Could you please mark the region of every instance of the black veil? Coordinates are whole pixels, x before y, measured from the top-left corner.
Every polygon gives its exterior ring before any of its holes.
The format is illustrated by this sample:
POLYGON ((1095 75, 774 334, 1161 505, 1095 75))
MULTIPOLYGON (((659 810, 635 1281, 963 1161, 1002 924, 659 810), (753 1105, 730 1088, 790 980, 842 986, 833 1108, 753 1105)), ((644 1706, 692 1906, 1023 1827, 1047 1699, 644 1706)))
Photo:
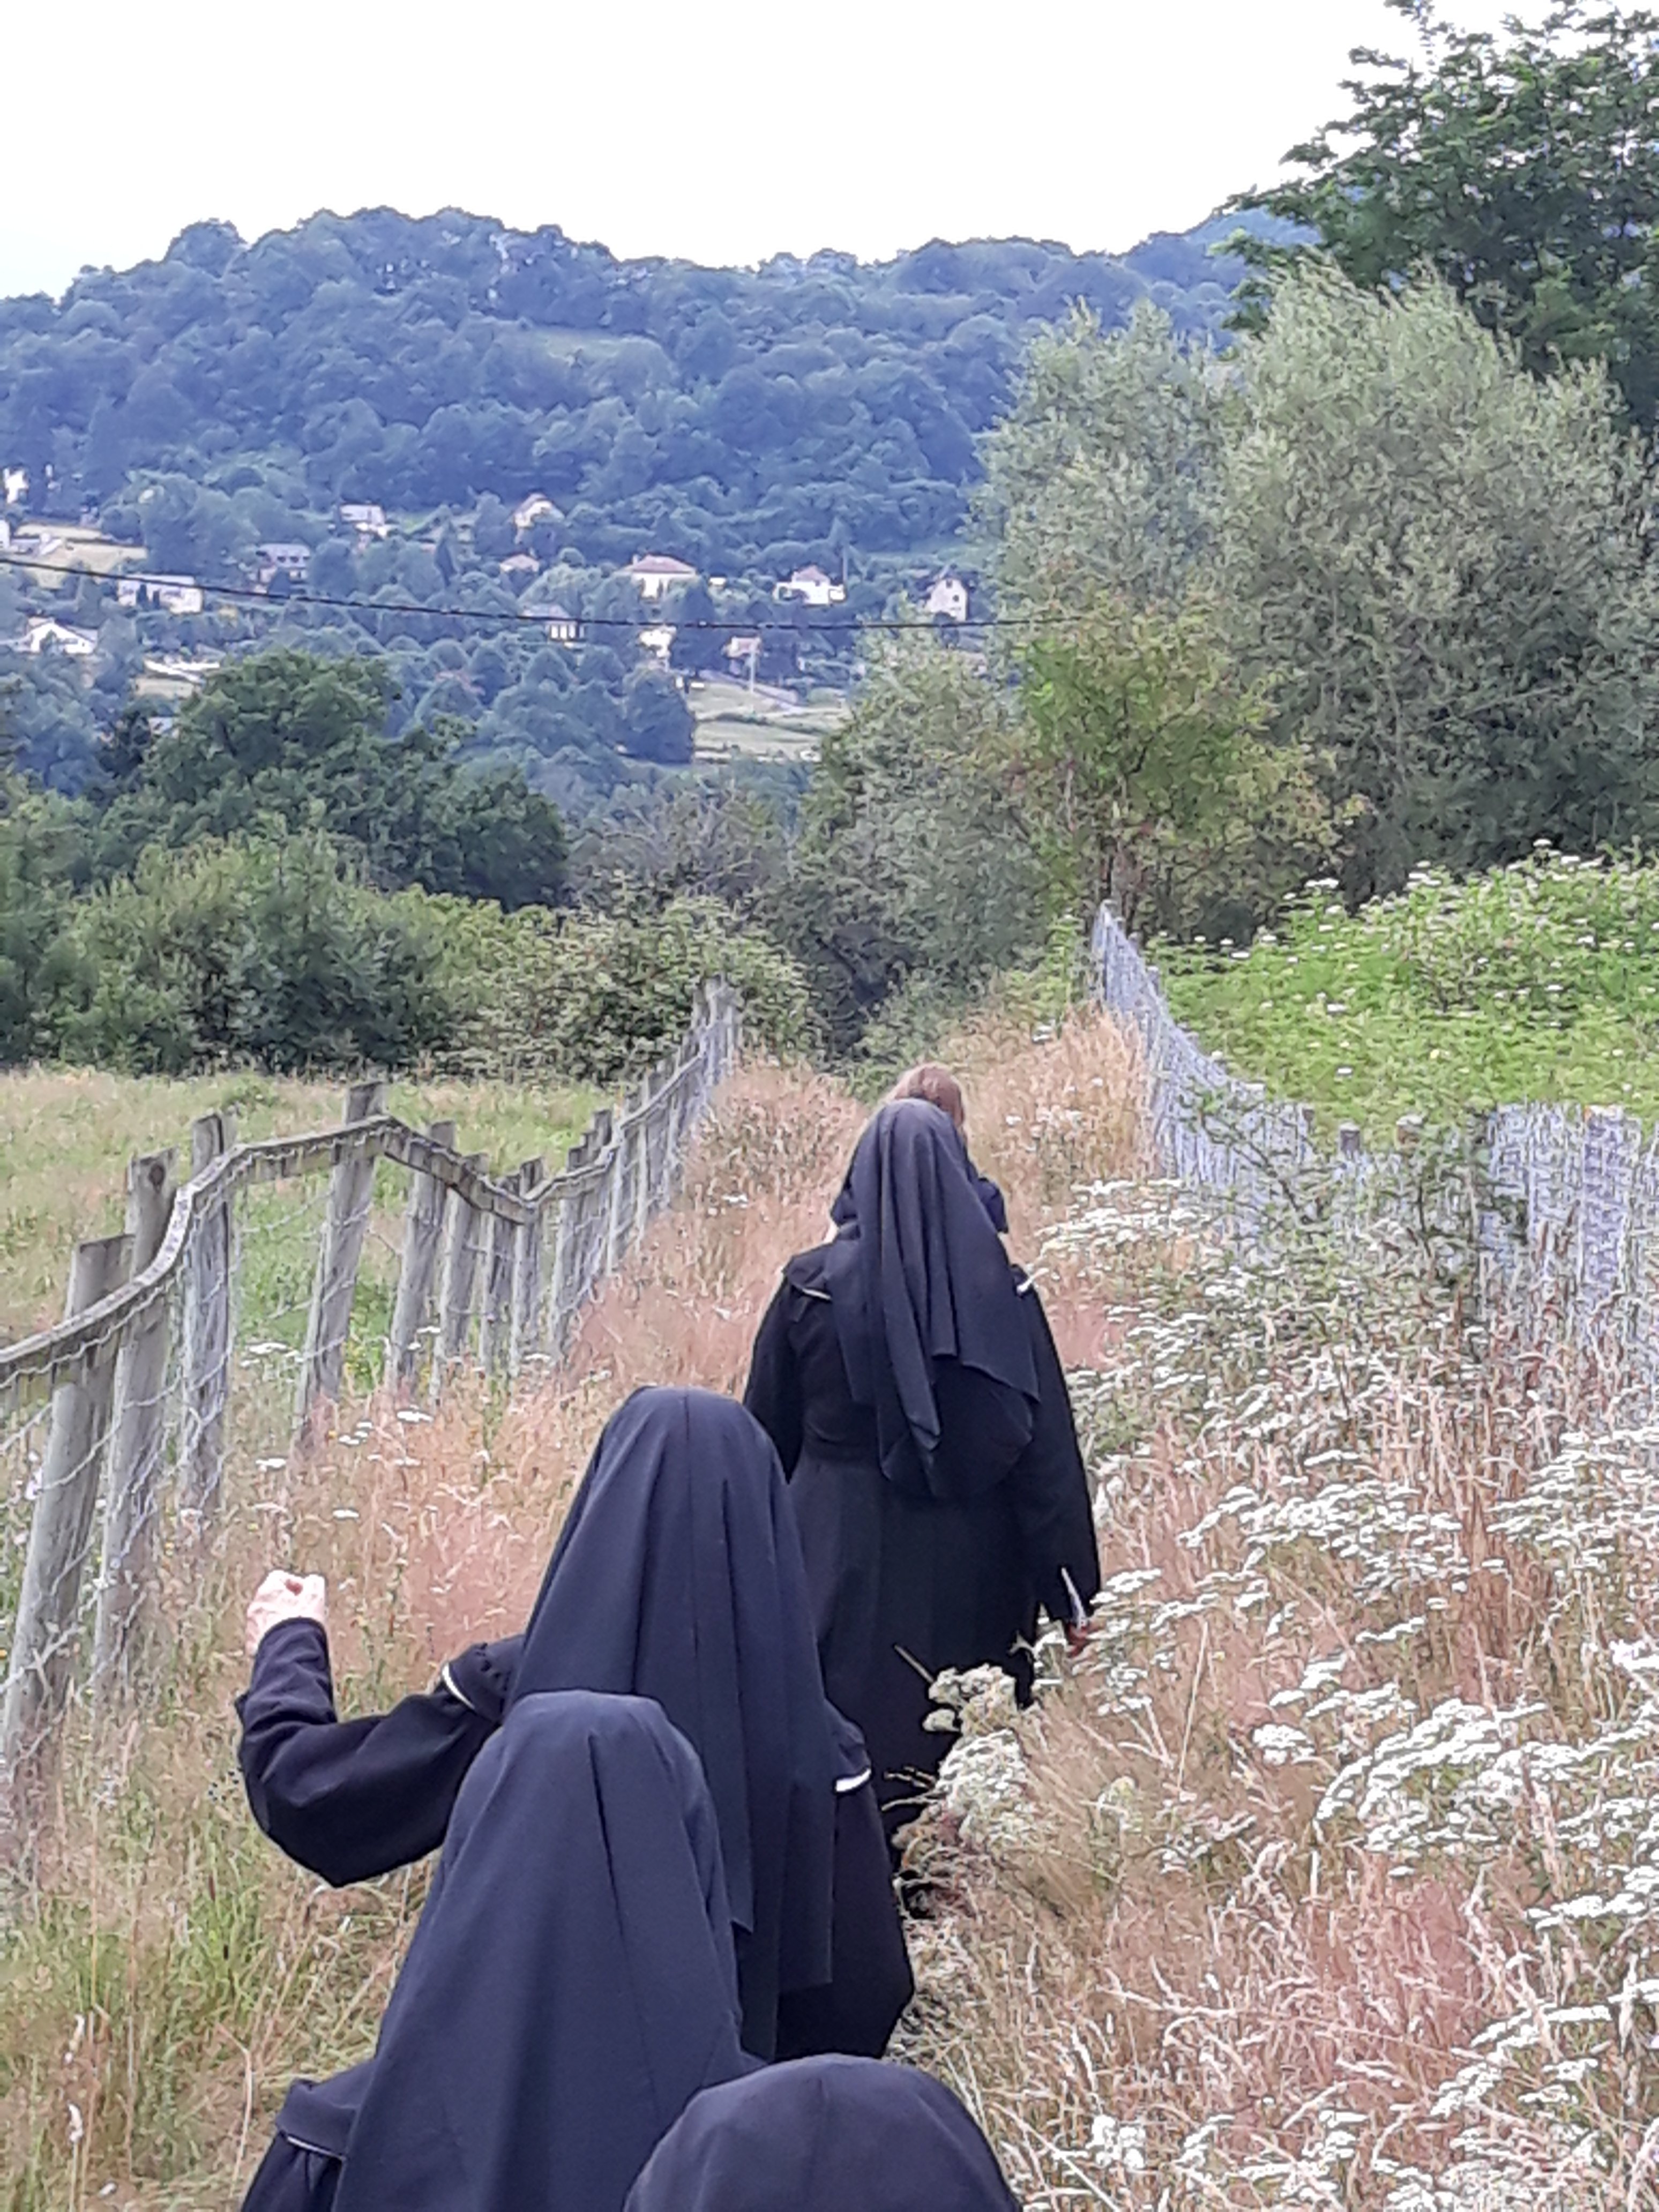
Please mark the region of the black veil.
POLYGON ((617 2212, 649 2151, 697 2091, 743 2072, 731 1930, 714 1814, 695 1753, 649 1701, 577 1693, 524 1698, 474 1763, 460 1790, 437 1873, 389 2003, 347 2147, 334 2212, 617 2212))
POLYGON ((825 2057, 777 2065, 699 2095, 654 2151, 628 2197, 626 2212, 1018 2212, 1015 2201, 985 2138, 957 2099, 939 2081, 915 2069, 863 2058, 825 2057))
POLYGON ((875 1414, 882 1471, 901 1490, 945 1499, 975 1494, 1002 1478, 1030 1438, 1039 1388, 1030 1334, 1014 1276, 972 1171, 962 1137, 944 1111, 921 1100, 903 1100, 878 1109, 860 1138, 831 1215, 840 1232, 825 1255, 824 1272, 851 1395, 875 1414))
POLYGON ((702 1390, 658 1388, 637 1390, 607 1423, 573 1504, 528 1624, 511 1697, 574 1686, 653 1698, 700 1755, 717 1815, 738 1950, 745 2048, 764 2058, 775 2051, 778 1995, 830 1982, 836 1779, 842 1764, 822 1681, 798 1529, 774 1446, 754 1419, 734 1401, 702 1390))

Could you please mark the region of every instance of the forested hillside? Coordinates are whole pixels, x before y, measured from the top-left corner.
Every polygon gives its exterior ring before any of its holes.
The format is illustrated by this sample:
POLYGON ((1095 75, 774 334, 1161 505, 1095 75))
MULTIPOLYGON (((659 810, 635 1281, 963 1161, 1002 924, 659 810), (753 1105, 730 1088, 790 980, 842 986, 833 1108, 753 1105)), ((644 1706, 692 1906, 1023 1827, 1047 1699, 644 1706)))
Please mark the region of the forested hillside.
POLYGON ((155 263, 84 273, 58 303, 39 295, 0 304, 0 453, 27 472, 40 510, 74 516, 89 501, 144 538, 161 566, 213 569, 262 539, 312 536, 339 501, 421 511, 542 492, 566 508, 562 541, 592 562, 627 561, 644 541, 708 570, 781 572, 810 557, 903 552, 950 538, 975 469, 972 439, 1003 410, 1024 335, 1082 300, 1114 327, 1141 297, 1164 306, 1183 332, 1218 330, 1240 269, 1206 254, 1230 222, 1184 238, 1155 238, 1122 259, 1024 240, 932 245, 878 266, 836 252, 774 259, 757 270, 710 270, 661 259, 626 262, 550 227, 528 234, 458 211, 418 221, 382 210, 343 218, 326 214, 246 246, 228 225, 194 225, 155 263), (142 486, 160 478, 165 496, 144 502, 142 486))
POLYGON ((173 696, 214 659, 270 643, 387 658, 392 732, 452 715, 477 758, 520 764, 572 816, 588 815, 647 763, 684 764, 693 748, 683 684, 745 626, 760 643, 749 671, 764 681, 846 685, 857 663, 855 620, 888 610, 953 559, 978 467, 975 438, 1005 410, 1029 336, 1082 301, 1110 329, 1146 301, 1191 337, 1218 337, 1243 263, 1211 253, 1234 221, 1150 240, 1121 259, 1023 240, 934 245, 878 266, 834 252, 742 270, 621 259, 549 228, 529 235, 459 212, 417 221, 383 210, 343 219, 325 214, 246 246, 227 225, 195 225, 157 263, 84 273, 63 297, 0 301, 0 449, 11 532, 48 566, 0 568, 0 673, 9 731, 25 768, 66 792, 85 787, 106 735, 136 694, 173 696), (121 605, 112 575, 120 547, 193 590, 121 605), (667 602, 647 601, 618 568, 645 550, 686 564, 667 602), (640 652, 633 630, 649 607, 682 626, 719 619, 723 633, 683 627, 672 658, 640 652), (774 602, 775 586, 813 566, 836 603, 774 602), (30 620, 72 627, 81 635, 29 646, 30 620), (267 599, 194 598, 196 583, 270 593, 267 599), (52 572, 91 559, 104 573, 79 581, 52 572))

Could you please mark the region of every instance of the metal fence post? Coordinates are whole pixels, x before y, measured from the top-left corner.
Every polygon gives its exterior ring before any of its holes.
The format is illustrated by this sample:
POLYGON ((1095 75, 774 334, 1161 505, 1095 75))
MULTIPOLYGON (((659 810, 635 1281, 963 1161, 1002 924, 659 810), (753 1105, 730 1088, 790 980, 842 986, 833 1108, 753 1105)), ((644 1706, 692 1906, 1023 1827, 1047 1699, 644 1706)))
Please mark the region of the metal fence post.
MULTIPOLYGON (((143 1627, 151 1597, 160 1473, 165 1448, 169 1305, 164 1296, 128 1335, 117 1365, 94 1661, 94 1681, 100 1689, 129 1686, 141 1650, 143 1627)), ((138 1275, 154 1261, 166 1235, 175 1195, 174 1153, 170 1150, 132 1159, 129 1168, 126 1227, 131 1243, 131 1272, 138 1275)))
MULTIPOLYGON (((331 1175, 327 1210, 315 1274, 295 1409, 295 1431, 302 1435, 313 1427, 318 1407, 338 1398, 343 1376, 353 1298, 372 1200, 377 1154, 367 1146, 337 1159, 331 1175)), ((348 1092, 343 1121, 348 1126, 373 1118, 384 1109, 385 1085, 378 1081, 353 1085, 348 1092)))
MULTIPOLYGON (((184 1367, 185 1422, 182 1455, 182 1499, 185 1510, 196 1516, 198 1531, 216 1504, 223 1469, 232 1327, 233 1218, 229 1200, 212 1207, 192 1231, 185 1279, 184 1367)), ((234 1112, 228 1109, 198 1118, 191 1128, 191 1178, 196 1179, 235 1145, 234 1112)))
MULTIPOLYGON (((20 1833, 50 1779, 58 1743, 58 1727, 68 1702, 79 1637, 79 1602, 108 1432, 118 1346, 112 1341, 88 1352, 77 1376, 60 1385, 53 1396, 50 1430, 28 1540, 0 1725, 0 1785, 4 1789, 4 1825, 20 1833)), ((132 1241, 124 1234, 77 1244, 71 1262, 64 1318, 78 1316, 119 1288, 128 1272, 132 1241)))
MULTIPOLYGON (((420 1337, 427 1327, 441 1247, 448 1188, 434 1176, 418 1172, 411 1177, 405 1220, 399 1277, 389 1341, 389 1377, 397 1389, 406 1389, 413 1383, 419 1363, 420 1337)), ((454 1151, 457 1130, 453 1121, 432 1122, 427 1133, 433 1143, 449 1152, 454 1151)))

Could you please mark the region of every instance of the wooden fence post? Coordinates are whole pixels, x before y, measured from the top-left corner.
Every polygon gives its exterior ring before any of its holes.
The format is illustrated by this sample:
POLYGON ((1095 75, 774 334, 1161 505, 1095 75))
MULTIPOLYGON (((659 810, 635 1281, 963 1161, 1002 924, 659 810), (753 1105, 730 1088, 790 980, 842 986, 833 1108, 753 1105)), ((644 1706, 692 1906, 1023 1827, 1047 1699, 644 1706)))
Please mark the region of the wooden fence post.
MULTIPOLYGON (((480 1337, 480 1364, 491 1375, 501 1372, 507 1366, 510 1334, 510 1309, 515 1268, 516 1225, 502 1215, 492 1213, 489 1216, 485 1283, 480 1337)), ((518 1170, 496 1179, 503 1188, 516 1193, 521 1186, 518 1170)))
MULTIPOLYGON (((100 1692, 129 1687, 141 1655, 143 1630, 151 1600, 160 1474, 165 1449, 169 1304, 164 1296, 129 1334, 117 1365, 94 1658, 94 1685, 100 1692)), ((132 1159, 129 1166, 126 1229, 131 1242, 131 1272, 138 1275, 154 1261, 166 1235, 175 1195, 174 1153, 170 1150, 132 1159)))
MULTIPOLYGON (((315 1273, 295 1410, 296 1431, 302 1437, 314 1431, 318 1407, 337 1399, 341 1387, 354 1293, 372 1200, 377 1154, 368 1147, 339 1158, 331 1174, 327 1211, 315 1273)), ((371 1119, 384 1109, 385 1085, 378 1081, 354 1085, 348 1092, 343 1121, 347 1126, 371 1119)))
MULTIPOLYGON (((442 1243, 447 1188, 434 1176, 418 1172, 411 1176, 405 1221, 398 1283, 390 1337, 389 1355, 390 1380, 402 1392, 412 1385, 419 1363, 420 1336, 427 1326, 442 1243)), ((427 1133, 431 1141, 448 1151, 454 1151, 457 1132, 453 1121, 431 1123, 427 1133)))
MULTIPOLYGON (((443 1279, 438 1355, 434 1365, 432 1395, 436 1399, 447 1370, 464 1357, 470 1333, 474 1285, 480 1251, 479 1225, 483 1217, 459 1188, 451 1193, 443 1279)), ((464 1164, 477 1175, 485 1172, 487 1154, 467 1155, 464 1164)))
MULTIPOLYGON (((58 1728, 68 1701, 79 1637, 79 1604, 109 1425, 118 1346, 112 1342, 90 1352, 76 1377, 60 1385, 53 1396, 49 1433, 29 1535, 0 1725, 0 1777, 9 1844, 21 1840, 30 1813, 49 1784, 58 1742, 58 1728)), ((125 1234, 77 1244, 71 1262, 64 1318, 73 1318, 118 1289, 127 1274, 132 1243, 125 1234)))
MULTIPOLYGON (((510 1289, 507 1364, 509 1375, 517 1376, 527 1358, 534 1355, 540 1346, 541 1292, 545 1209, 538 1205, 532 1221, 514 1231, 513 1278, 510 1289)), ((545 1181, 544 1158, 536 1157, 521 1163, 517 1183, 521 1195, 526 1198, 545 1181)))
POLYGON ((637 1152, 638 1125, 634 1119, 641 1100, 638 1091, 629 1091, 623 1097, 616 1133, 604 1267, 605 1273, 615 1273, 625 1254, 632 1225, 632 1176, 637 1152))
MULTIPOLYGON (((194 1516, 198 1534, 216 1503, 223 1469, 232 1330, 233 1215, 228 1198, 193 1225, 185 1271, 184 1370, 185 1425, 180 1489, 185 1510, 194 1516)), ((198 1118, 191 1128, 191 1178, 198 1177, 235 1145, 234 1112, 228 1109, 198 1118)))

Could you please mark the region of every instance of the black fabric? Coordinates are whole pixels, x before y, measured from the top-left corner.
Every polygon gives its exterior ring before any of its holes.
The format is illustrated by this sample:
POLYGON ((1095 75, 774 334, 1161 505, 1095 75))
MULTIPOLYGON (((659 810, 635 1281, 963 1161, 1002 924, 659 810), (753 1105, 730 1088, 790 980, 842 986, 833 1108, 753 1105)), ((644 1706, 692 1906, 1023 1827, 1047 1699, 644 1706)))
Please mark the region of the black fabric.
POLYGON ((826 1693, 862 1730, 875 1771, 875 1789, 890 1832, 902 1822, 952 1741, 927 1728, 929 1680, 942 1668, 1000 1664, 1025 1695, 1040 1607, 1058 1622, 1079 1621, 1098 1589, 1099 1569, 1090 1495, 1063 1376, 1038 1295, 1010 1267, 1038 1388, 1030 1438, 1003 1481, 984 1493, 945 1503, 905 1494, 886 1479, 879 1464, 874 1414, 855 1402, 848 1381, 827 1281, 833 1246, 796 1255, 757 1333, 745 1401, 776 1443, 796 1505, 826 1693))
POLYGON ((1018 2212, 989 2144, 960 2103, 941 2082, 913 2069, 842 2057, 785 2064, 699 2094, 654 2151, 627 2199, 627 2212, 1018 2212))
POLYGON ((342 2170, 339 2160, 300 2146, 279 2130, 273 2137, 243 2200, 241 2212, 331 2212, 342 2170))
POLYGON ((577 1692, 519 1699, 462 1785, 439 1869, 389 2003, 349 2139, 334 2212, 618 2212, 645 2158, 696 2091, 744 2071, 718 1826, 696 1755, 652 1702, 577 1692))
POLYGON ((441 1843, 462 1779, 499 1721, 517 1654, 518 1639, 474 1648, 449 1664, 460 1696, 444 1687, 404 1699, 388 1714, 340 1723, 336 1715, 325 1634, 316 1622, 295 1620, 267 1632, 256 1650, 249 1690, 235 1701, 243 1728, 239 1756, 252 1813, 259 1826, 286 1854, 334 1886, 373 1878, 425 1855, 441 1843))
POLYGON ((831 1980, 836 1753, 816 1651, 799 1538, 775 1453, 761 1427, 734 1401, 702 1390, 652 1389, 635 1392, 608 1422, 571 1508, 528 1625, 511 1698, 573 1686, 654 1698, 700 1754, 718 1815, 738 1948, 745 2047, 763 2058, 775 2052, 779 1995, 831 1980))
POLYGON ((994 1227, 1000 1236, 1007 1235, 1009 1226, 1005 1200, 1000 1187, 993 1181, 973 1169, 970 1162, 969 1173, 982 1205, 994 1227))
POLYGON ((896 1905, 891 1869, 868 1757, 860 1735, 848 1727, 846 1733, 857 1743, 858 1786, 840 1785, 836 1800, 836 1873, 832 1929, 833 1976, 826 1985, 783 1992, 779 2000, 775 2057, 785 2060, 830 2052, 880 2057, 915 1990, 902 1920, 896 1905))
POLYGON ((974 1495, 1000 1480, 1030 1437, 1038 1382, 1011 1270, 958 1131, 943 1111, 922 1100, 903 1100, 882 1106, 860 1136, 832 1213, 840 1234, 827 1251, 824 1273, 851 1395, 875 1416, 879 1464, 889 1480, 903 1492, 949 1500, 974 1495))

